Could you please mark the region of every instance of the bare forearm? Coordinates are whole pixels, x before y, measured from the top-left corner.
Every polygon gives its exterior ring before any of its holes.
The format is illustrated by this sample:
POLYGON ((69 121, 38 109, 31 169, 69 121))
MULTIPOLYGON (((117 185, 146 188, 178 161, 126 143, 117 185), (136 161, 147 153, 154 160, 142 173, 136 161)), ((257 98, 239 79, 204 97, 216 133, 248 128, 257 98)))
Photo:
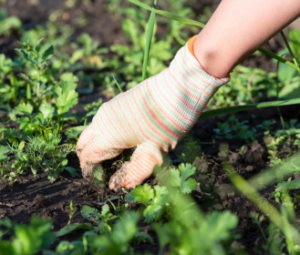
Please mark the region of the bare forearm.
POLYGON ((223 0, 206 26, 199 34, 194 45, 194 53, 205 70, 210 74, 216 77, 225 77, 238 64, 250 55, 275 34, 294 20, 300 15, 300 0, 223 0))

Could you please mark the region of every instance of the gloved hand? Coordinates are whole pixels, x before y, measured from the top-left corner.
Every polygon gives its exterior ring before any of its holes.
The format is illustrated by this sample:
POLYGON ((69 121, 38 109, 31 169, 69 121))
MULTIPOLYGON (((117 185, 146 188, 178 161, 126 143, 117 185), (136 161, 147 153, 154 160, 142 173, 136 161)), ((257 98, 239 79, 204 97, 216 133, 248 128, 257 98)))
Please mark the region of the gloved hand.
POLYGON ((93 178, 92 169, 94 165, 117 156, 126 148, 137 147, 133 154, 131 161, 123 164, 120 170, 113 175, 109 182, 109 188, 115 191, 122 187, 130 188, 140 184, 152 174, 153 168, 163 163, 163 154, 174 148, 179 141, 190 131, 209 100, 221 86, 229 81, 228 77, 220 79, 212 77, 203 70, 193 53, 193 46, 196 36, 189 40, 187 44, 178 51, 170 66, 158 74, 142 82, 130 90, 117 96, 100 107, 92 122, 82 133, 77 144, 77 151, 80 161, 83 177, 91 181, 93 178))

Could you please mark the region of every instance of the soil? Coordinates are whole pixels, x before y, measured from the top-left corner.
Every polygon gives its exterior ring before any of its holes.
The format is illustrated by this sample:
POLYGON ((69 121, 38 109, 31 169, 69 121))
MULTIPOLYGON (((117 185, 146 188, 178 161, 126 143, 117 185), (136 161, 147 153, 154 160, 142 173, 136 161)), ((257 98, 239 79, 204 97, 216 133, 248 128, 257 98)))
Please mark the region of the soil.
MULTIPOLYGON (((70 202, 74 201, 75 213, 79 212, 84 204, 92 205, 100 210, 101 206, 97 205, 98 197, 98 192, 92 188, 90 184, 81 177, 73 178, 66 173, 52 185, 45 174, 40 172, 35 179, 32 174, 20 176, 12 186, 6 180, 0 180, 0 219, 6 216, 20 223, 28 223, 31 215, 40 215, 46 218, 51 218, 53 222, 53 230, 57 231, 68 223, 70 202)), ((218 127, 218 122, 225 122, 231 116, 221 116, 216 118, 198 121, 191 131, 194 140, 199 139, 202 143, 202 151, 197 152, 193 161, 198 173, 195 177, 201 184, 202 193, 194 190, 193 195, 200 208, 206 211, 229 209, 239 217, 239 225, 237 230, 241 237, 240 241, 245 247, 249 254, 267 254, 260 248, 263 241, 263 237, 257 225, 253 223, 250 213, 254 212, 261 214, 257 207, 243 196, 239 195, 234 189, 230 188, 230 182, 222 168, 219 147, 222 140, 216 138, 213 129, 218 127)), ((81 1, 73 8, 64 8, 61 0, 41 0, 39 5, 29 5, 27 0, 9 0, 5 3, 0 4, 0 7, 5 7, 9 15, 15 15, 21 18, 27 29, 39 24, 45 24, 51 11, 62 8, 68 18, 61 21, 71 25, 75 30, 74 38, 83 32, 89 33, 93 39, 100 40, 103 46, 108 46, 115 43, 126 42, 121 26, 121 21, 106 11, 105 1, 95 1, 94 8, 85 7, 81 1), (75 21, 82 11, 87 13, 88 25, 84 27, 79 26, 75 21)), ((262 132, 256 140, 248 144, 243 141, 236 139, 226 141, 230 151, 229 159, 237 172, 247 179, 257 174, 269 166, 266 148, 262 132), (243 146, 247 146, 247 152, 243 155, 235 152, 243 146)), ((275 122, 274 128, 280 128, 280 118, 277 108, 264 108, 266 109, 237 113, 236 117, 240 120, 248 120, 251 129, 265 120, 271 120, 275 122)), ((245 65, 262 68, 268 71, 273 71, 277 66, 266 57, 253 56, 244 61, 245 65)), ((14 55, 13 49, 17 46, 18 34, 8 38, 0 37, 0 51, 9 56, 14 55)), ((281 113, 286 121, 292 118, 300 119, 299 107, 294 106, 280 107, 281 113)), ((137 251, 141 252, 146 251, 158 254, 158 242, 153 230, 147 229, 148 233, 153 236, 155 244, 151 245, 147 243, 140 245, 137 251)), ((267 49, 277 52, 284 47, 281 38, 276 37, 265 45, 267 49)), ((273 194, 274 186, 270 186, 260 192, 268 201, 276 206, 273 194)), ((79 169, 79 162, 75 154, 70 154, 68 158, 72 167, 79 169)), ((97 93, 90 96, 81 97, 79 101, 84 102, 95 100, 102 89, 96 88, 97 93)), ((175 163, 183 144, 179 144, 177 148, 170 153, 170 157, 175 163)), ((119 158, 113 161, 107 161, 105 166, 110 168, 112 174, 118 169, 120 165, 112 166, 112 162, 118 162, 119 158)), ((86 220, 78 214, 71 222, 82 223, 86 220)), ((80 237, 82 232, 78 231, 68 237, 70 241, 80 237)), ((202 4, 195 5, 195 10, 201 14, 205 0, 202 4)), ((147 182, 152 186, 159 181, 151 177, 147 182)), ((108 190, 103 190, 101 195, 115 194, 108 190)), ((266 219, 261 223, 265 229, 269 223, 266 219)), ((299 213, 297 212, 298 219, 300 220, 299 213)), ((122 197, 123 193, 117 193, 122 197)), ((109 207, 113 212, 113 206, 109 207)))

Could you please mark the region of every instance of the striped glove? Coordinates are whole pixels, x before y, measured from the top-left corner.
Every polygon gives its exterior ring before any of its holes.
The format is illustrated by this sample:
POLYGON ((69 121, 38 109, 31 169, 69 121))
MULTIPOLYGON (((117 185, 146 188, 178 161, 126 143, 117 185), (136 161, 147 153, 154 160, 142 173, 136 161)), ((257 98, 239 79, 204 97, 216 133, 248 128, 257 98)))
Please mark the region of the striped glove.
POLYGON ((80 161, 83 177, 91 181, 93 178, 92 169, 94 165, 115 157, 127 148, 137 147, 132 156, 131 161, 123 164, 120 170, 113 175, 109 182, 109 188, 116 191, 122 187, 130 188, 140 184, 152 174, 154 166, 162 164, 163 160, 163 154, 174 148, 177 144, 191 129, 211 97, 215 94, 219 87, 229 82, 229 77, 218 79, 211 76, 203 70, 193 53, 193 46, 196 36, 189 40, 187 44, 178 51, 170 66, 158 74, 142 82, 130 90, 117 96, 100 107, 91 124, 82 133, 77 144, 77 151, 80 161))

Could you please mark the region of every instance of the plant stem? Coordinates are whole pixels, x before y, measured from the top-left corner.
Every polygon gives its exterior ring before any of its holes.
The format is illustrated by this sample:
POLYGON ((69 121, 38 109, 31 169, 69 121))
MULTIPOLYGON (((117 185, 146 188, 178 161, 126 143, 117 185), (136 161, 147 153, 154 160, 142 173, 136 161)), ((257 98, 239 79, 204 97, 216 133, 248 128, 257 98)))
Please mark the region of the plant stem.
POLYGON ((261 48, 258 49, 258 51, 259 51, 267 55, 268 55, 273 58, 277 60, 294 68, 297 69, 297 66, 291 62, 283 58, 282 58, 276 54, 266 49, 261 47, 261 48))
POLYGON ((40 98, 40 72, 41 71, 37 70, 37 79, 38 77, 37 85, 37 89, 36 87, 37 91, 37 97, 40 98))
POLYGON ((297 61, 293 53, 287 40, 283 32, 284 31, 280 31, 280 33, 287 47, 292 58, 294 62, 297 67, 297 70, 300 75, 300 69, 297 61))
POLYGON ((26 97, 27 99, 31 99, 31 92, 30 83, 27 83, 26 88, 26 97))
MULTIPOLYGON (((149 56, 151 45, 152 38, 153 34, 153 30, 155 23, 155 12, 152 11, 150 15, 150 16, 147 29, 146 43, 144 53, 143 68, 142 75, 142 79, 145 80, 147 75, 147 67, 149 56)), ((156 8, 157 0, 154 0, 153 6, 154 10, 156 8)))

